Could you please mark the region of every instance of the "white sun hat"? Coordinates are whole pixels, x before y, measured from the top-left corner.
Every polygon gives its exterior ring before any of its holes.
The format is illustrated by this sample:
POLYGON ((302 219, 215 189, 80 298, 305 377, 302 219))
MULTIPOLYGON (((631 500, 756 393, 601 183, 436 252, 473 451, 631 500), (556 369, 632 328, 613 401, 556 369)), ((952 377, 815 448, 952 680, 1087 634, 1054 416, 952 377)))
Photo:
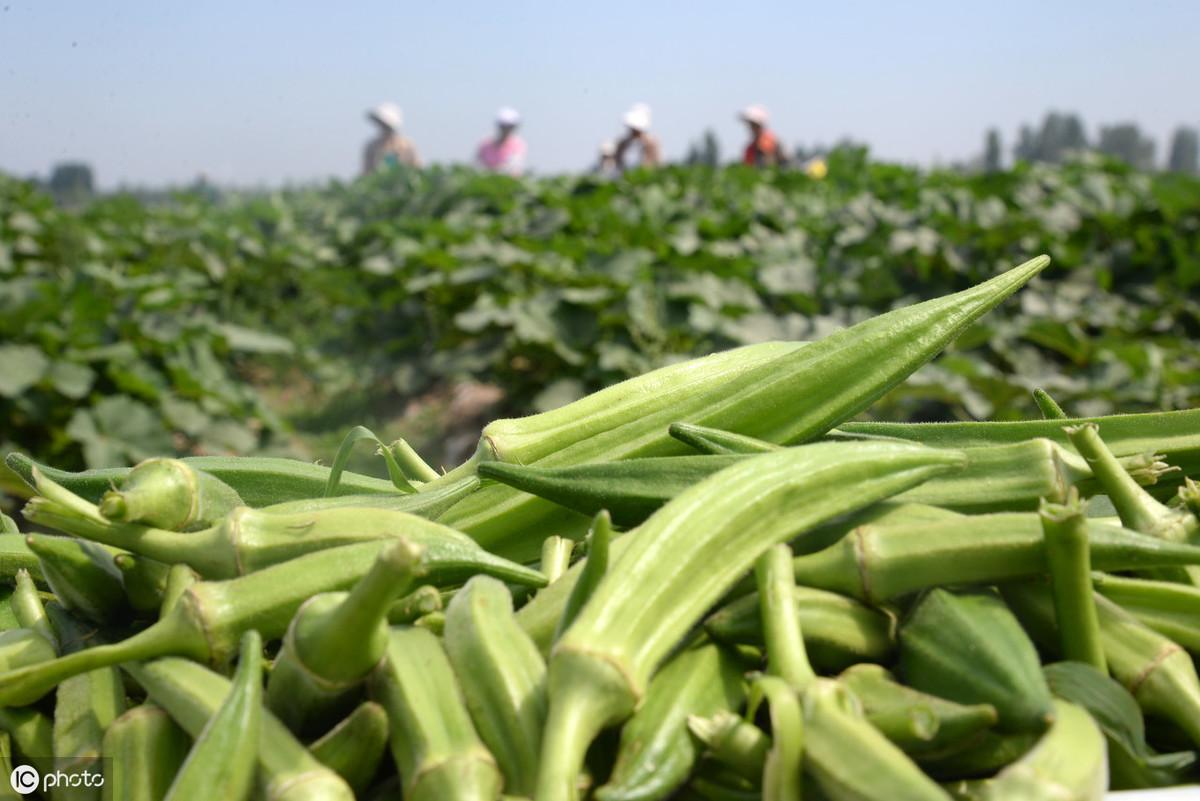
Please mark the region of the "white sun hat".
POLYGON ((636 103, 625 113, 622 119, 625 126, 639 132, 645 132, 650 128, 651 122, 651 110, 649 105, 644 103, 636 103))
POLYGON ((402 111, 398 105, 390 102, 384 102, 371 109, 368 113, 368 117, 378 122, 391 130, 396 131, 402 127, 403 119, 402 111))
POLYGON ((601 142, 599 150, 601 155, 606 157, 613 156, 616 150, 616 143, 612 140, 606 140, 601 142))
POLYGON ((743 108, 739 115, 742 120, 760 125, 764 125, 768 122, 769 116, 765 107, 757 104, 753 104, 743 108))
POLYGON ((520 122, 520 115, 517 110, 511 107, 506 106, 500 108, 496 114, 496 123, 501 126, 516 127, 520 122))

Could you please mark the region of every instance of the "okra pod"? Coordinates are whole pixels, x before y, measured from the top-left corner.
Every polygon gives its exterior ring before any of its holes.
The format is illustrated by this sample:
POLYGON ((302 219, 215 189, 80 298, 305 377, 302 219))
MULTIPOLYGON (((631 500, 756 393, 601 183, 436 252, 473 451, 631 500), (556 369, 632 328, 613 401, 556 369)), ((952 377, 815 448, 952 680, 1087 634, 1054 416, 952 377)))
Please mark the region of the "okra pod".
MULTIPOLYGON (((1095 597, 1103 647, 1111 675, 1128 689, 1144 712, 1171 720, 1196 744, 1200 746, 1200 680, 1190 656, 1177 644, 1146 626, 1103 596, 1095 597)), ((1004 585, 1002 590, 1009 605, 1020 617, 1023 624, 1045 650, 1054 653, 1059 640, 1053 615, 1053 605, 1047 589, 1035 583, 1004 585)))
POLYGON ((10 580, 14 578, 18 570, 27 570, 36 581, 44 583, 44 577, 37 557, 28 547, 25 541, 25 535, 13 532, 0 533, 0 580, 10 580))
MULTIPOLYGON (((198 582, 187 588, 169 612, 156 623, 120 643, 96 647, 38 665, 0 673, 0 704, 28 703, 70 675, 99 667, 168 655, 178 655, 222 665, 235 651, 242 632, 255 628, 267 639, 281 637, 298 607, 314 594, 344 590, 362 577, 392 540, 347 546, 302 556, 239 578, 216 582, 198 582)), ((424 556, 431 575, 460 575, 464 565, 460 560, 439 564, 439 555, 427 548, 424 556)), ((528 576, 541 580, 538 573, 513 565, 517 572, 503 571, 509 579, 528 576)))
POLYGON ((132 524, 115 524, 102 518, 90 504, 34 472, 42 496, 31 500, 25 509, 29 519, 85 539, 97 541, 169 563, 184 562, 206 578, 219 579, 240 576, 319 551, 356 544, 372 545, 377 549, 401 537, 424 547, 431 574, 441 579, 463 579, 480 571, 519 583, 545 584, 542 574, 488 553, 470 538, 446 526, 412 515, 380 509, 337 508, 314 513, 271 514, 240 507, 214 528, 188 533, 171 532, 132 524))
POLYGON ((141 613, 158 612, 161 608, 171 566, 159 561, 126 553, 120 553, 113 556, 114 564, 121 574, 123 588, 129 604, 135 611, 141 613))
POLYGON ((36 587, 28 571, 19 570, 15 577, 15 589, 11 597, 11 603, 16 622, 20 627, 32 630, 44 637, 54 650, 58 651, 58 640, 36 587))
POLYGON ((382 550, 370 570, 348 593, 331 593, 315 595, 304 602, 290 622, 267 685, 266 703, 273 713, 293 731, 301 734, 325 727, 351 707, 354 692, 384 655, 388 639, 387 611, 397 596, 407 591, 420 571, 422 548, 400 539, 382 550))
MULTIPOLYGON (((994 582, 1046 574, 1044 539, 1038 514, 1017 512, 970 516, 923 523, 867 524, 853 529, 844 539, 822 551, 795 558, 796 583, 849 595, 875 605, 927 587, 994 582)), ((1200 564, 1200 546, 1169 542, 1091 519, 1087 523, 1092 568, 1100 570, 1124 570, 1200 564)))
POLYGON ((388 745, 389 727, 386 710, 374 701, 364 701, 349 715, 307 747, 316 759, 342 777, 357 795, 364 792, 375 775, 388 745))
MULTIPOLYGON (((255 508, 295 500, 321 497, 325 490, 331 471, 328 467, 285 458, 259 457, 197 456, 180 459, 186 464, 223 482, 237 492, 245 504, 255 508)), ((34 469, 92 503, 97 503, 108 490, 122 482, 130 474, 130 468, 106 468, 72 472, 59 470, 39 464, 23 454, 11 453, 6 457, 6 465, 36 490, 33 474, 34 469)), ((390 481, 344 471, 334 495, 365 494, 396 494, 397 490, 390 481)))
POLYGON ((1035 402, 1044 419, 1049 420, 1063 420, 1068 419, 1068 416, 1054 399, 1044 390, 1040 388, 1035 388, 1032 394, 1035 402))
POLYGON ((541 570, 548 583, 557 580, 570 566, 570 561, 574 545, 573 540, 553 535, 543 541, 541 560, 541 570))
POLYGON ((1200 653, 1200 588, 1190 585, 1097 573, 1092 576, 1093 587, 1102 595, 1149 627, 1194 653, 1200 653))
MULTIPOLYGON (((490 459, 549 467, 681 453, 682 444, 670 438, 667 429, 671 422, 697 423, 784 444, 808 441, 861 411, 933 357, 976 320, 1004 300, 1049 264, 1049 257, 1040 256, 966 291, 889 312, 805 345, 774 343, 774 353, 756 345, 760 360, 741 350, 727 363, 725 353, 673 368, 669 376, 648 374, 547 413, 519 420, 496 421, 485 428, 479 452, 490 459)), ((531 558, 528 530, 551 533, 540 525, 554 512, 548 503, 506 488, 484 488, 451 509, 443 519, 479 540, 489 550, 514 558, 531 558)))
POLYGON ((116 488, 108 490, 98 503, 101 514, 114 522, 135 523, 176 531, 190 531, 213 524, 244 503, 236 491, 213 476, 177 459, 155 458, 144 461, 133 467, 116 488))
POLYGON ((752 685, 748 714, 753 716, 763 699, 768 703, 773 740, 764 760, 761 784, 763 801, 798 801, 802 798, 805 761, 809 756, 806 752, 806 720, 800 692, 785 680, 775 676, 760 676, 752 685))
POLYGON ((949 801, 949 796, 901 751, 889 741, 863 717, 861 705, 849 690, 836 681, 818 678, 804 695, 805 767, 825 795, 833 801, 874 801, 884 798, 900 801, 949 801))
POLYGON ((918 691, 897 682, 886 669, 878 665, 858 664, 844 671, 838 678, 861 703, 866 718, 907 754, 916 755, 954 748, 995 725, 999 716, 991 704, 958 704, 930 694, 918 691))
POLYGON ((298 499, 259 508, 257 511, 284 514, 308 513, 337 508, 378 508, 411 514, 431 520, 435 520, 452 506, 478 489, 480 483, 478 478, 472 475, 453 482, 412 493, 379 493, 344 495, 298 499))
POLYGON ((682 422, 674 422, 667 427, 669 435, 703 454, 716 455, 752 454, 770 452, 784 447, 774 443, 724 430, 682 422))
POLYGON ((1059 631, 1063 638, 1062 651, 1066 659, 1090 664, 1101 672, 1107 672, 1103 650, 1099 641, 1099 627, 1093 597, 1089 544, 1086 519, 1077 494, 1073 492, 1064 505, 1044 502, 1039 512, 1045 539, 1045 550, 1059 631))
MULTIPOLYGON (((124 690, 119 672, 113 667, 104 667, 65 679, 57 686, 53 728, 53 751, 58 769, 68 774, 83 772, 95 772, 102 753, 104 732, 113 721, 125 711, 124 690)), ((56 793, 56 797, 76 799, 100 799, 101 786, 73 786, 69 784, 56 793)))
POLYGON ((568 628, 591 596, 596 587, 607 572, 610 553, 610 544, 613 533, 610 516, 607 511, 602 511, 595 516, 587 539, 588 549, 578 574, 578 580, 574 581, 555 629, 555 638, 568 628))
POLYGON ((162 801, 175 776, 187 755, 191 744, 190 739, 162 708, 152 703, 146 703, 126 711, 113 721, 105 731, 103 741, 103 755, 107 759, 102 801, 162 801))
POLYGON ((710 717, 688 716, 688 730, 707 748, 705 755, 741 777, 756 783, 761 783, 763 766, 771 744, 770 737, 755 725, 727 710, 720 711, 710 717))
POLYGON ((627 718, 641 699, 653 671, 704 613, 772 545, 789 540, 814 525, 908 489, 931 476, 963 465, 961 453, 885 443, 821 443, 753 457, 705 480, 676 497, 628 537, 632 540, 555 646, 549 664, 549 718, 544 736, 537 795, 540 801, 564 801, 572 797, 575 777, 589 743, 602 728, 627 718))
POLYGON ((166 801, 198 801, 215 797, 232 801, 244 801, 250 793, 261 735, 262 703, 262 639, 256 631, 248 631, 241 639, 237 669, 228 694, 197 735, 194 744, 166 794, 166 801))
POLYGON ((1034 645, 1001 599, 993 593, 954 593, 934 588, 920 599, 900 628, 900 669, 906 684, 915 689, 963 704, 990 704, 997 710, 999 728, 1006 732, 1041 731, 1053 721, 1053 703, 1034 645))
POLYGON ((651 801, 667 798, 686 781, 699 756, 697 745, 689 732, 688 721, 691 716, 707 717, 736 710, 746 697, 739 662, 714 643, 702 643, 675 655, 652 679, 642 704, 622 728, 616 763, 607 782, 594 792, 597 801, 651 801))
POLYGON ((423 629, 415 627, 391 630, 387 656, 371 679, 372 696, 387 710, 391 731, 391 750, 399 770, 405 801, 494 801, 498 798, 503 780, 494 758, 480 740, 465 706, 448 659, 436 636, 423 629))
MULTIPOLYGON (((257 750, 259 785, 263 796, 271 801, 353 801, 354 793, 340 776, 320 763, 268 710, 261 713, 260 734, 257 750)), ((144 663, 128 662, 122 666, 146 691, 152 700, 167 711, 183 729, 193 736, 198 735, 229 694, 231 684, 228 679, 190 660, 167 657, 144 663)))
POLYGON ((481 576, 472 579, 456 594, 447 607, 443 644, 458 681, 467 708, 480 738, 493 755, 504 777, 504 789, 515 795, 531 795, 536 781, 538 756, 546 714, 546 665, 536 646, 513 619, 512 600, 508 589, 498 580, 481 576))
POLYGON ((72 538, 42 535, 27 535, 26 544, 37 555, 45 580, 60 602, 70 610, 86 617, 97 624, 110 623, 121 618, 128 609, 128 605, 119 571, 113 562, 112 554, 97 544, 72 538))
POLYGON ((1019 759, 982 784, 980 798, 984 801, 1058 801, 1065 799, 1084 801, 1101 801, 1108 787, 1108 770, 1105 741, 1101 731, 1087 711, 1076 705, 1062 701, 1054 701, 1054 723, 1031 750, 1019 759))
POLYGON ((42 774, 54 770, 54 746, 53 731, 54 723, 52 717, 33 707, 8 707, 0 706, 0 729, 8 734, 16 750, 24 762, 32 765, 42 774))
POLYGON ((182 596, 187 588, 200 581, 200 577, 186 564, 174 564, 169 568, 163 592, 159 613, 160 617, 166 616, 182 596))
POLYGON ((54 659, 56 655, 55 646, 37 631, 27 628, 17 628, 0 632, 0 671, 10 671, 45 663, 54 659))

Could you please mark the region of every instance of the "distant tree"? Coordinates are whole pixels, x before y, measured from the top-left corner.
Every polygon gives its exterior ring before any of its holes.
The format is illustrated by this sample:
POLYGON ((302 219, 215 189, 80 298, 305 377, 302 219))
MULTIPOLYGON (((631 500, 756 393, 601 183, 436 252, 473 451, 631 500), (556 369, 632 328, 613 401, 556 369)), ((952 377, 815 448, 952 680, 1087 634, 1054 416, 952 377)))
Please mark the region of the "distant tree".
POLYGON ((55 165, 53 169, 47 185, 51 193, 59 203, 70 205, 78 205, 87 201, 94 195, 94 185, 92 169, 87 163, 67 162, 55 165))
POLYGON ((1002 146, 1000 133, 997 129, 993 128, 988 130, 985 139, 985 146, 983 158, 983 169, 987 172, 996 172, 1002 169, 1002 146))
POLYGON ((690 143, 684 162, 691 165, 703 165, 715 167, 720 165, 720 145, 715 133, 711 128, 705 130, 699 142, 690 143))
POLYGON ((1101 152, 1123 160, 1137 169, 1148 170, 1154 169, 1155 141, 1143 135, 1136 123, 1121 123, 1109 126, 1102 126, 1097 149, 1101 152))
POLYGON ((1029 161, 1039 161, 1053 163, 1062 163, 1070 153, 1089 149, 1085 127, 1077 114, 1056 112, 1046 114, 1040 129, 1036 131, 1028 126, 1021 127, 1014 151, 1016 158, 1029 161))
POLYGON ((1167 165, 1167 169, 1173 172, 1195 175, 1200 173, 1200 133, 1194 128, 1178 127, 1172 136, 1167 165))

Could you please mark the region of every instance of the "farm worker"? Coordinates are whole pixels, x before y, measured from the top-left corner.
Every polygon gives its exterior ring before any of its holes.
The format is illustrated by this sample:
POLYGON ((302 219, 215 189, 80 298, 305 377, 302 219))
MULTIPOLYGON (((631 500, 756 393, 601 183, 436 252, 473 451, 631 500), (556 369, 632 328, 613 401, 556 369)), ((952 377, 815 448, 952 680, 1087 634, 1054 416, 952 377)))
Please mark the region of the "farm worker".
POLYGON ((497 129, 495 137, 487 139, 480 144, 477 153, 477 160, 480 166, 486 170, 517 176, 521 175, 525 167, 526 145, 523 139, 515 133, 520 121, 519 113, 511 107, 503 107, 497 112, 495 121, 497 129))
POLYGON ((401 110, 395 103, 385 102, 368 111, 367 117, 377 128, 376 136, 368 142, 364 153, 362 174, 367 175, 382 167, 395 166, 401 164, 409 166, 419 166, 416 152, 411 142, 400 134, 403 119, 401 110))
POLYGON ((639 149, 639 157, 638 166, 647 167, 659 166, 661 159, 661 153, 658 139, 649 133, 651 121, 651 109, 646 103, 636 103, 623 116, 622 121, 626 129, 626 133, 617 144, 614 158, 617 168, 622 171, 627 168, 627 159, 630 149, 636 144, 639 149))
POLYGON ((759 105, 749 105, 739 113, 740 119, 747 124, 751 138, 744 151, 743 163, 752 166, 776 166, 786 163, 786 157, 782 150, 774 133, 767 128, 769 116, 767 110, 759 105))
POLYGON ((616 143, 612 140, 606 140, 600 144, 599 153, 599 158, 592 170, 593 174, 608 178, 616 177, 620 172, 615 159, 616 147, 616 143))

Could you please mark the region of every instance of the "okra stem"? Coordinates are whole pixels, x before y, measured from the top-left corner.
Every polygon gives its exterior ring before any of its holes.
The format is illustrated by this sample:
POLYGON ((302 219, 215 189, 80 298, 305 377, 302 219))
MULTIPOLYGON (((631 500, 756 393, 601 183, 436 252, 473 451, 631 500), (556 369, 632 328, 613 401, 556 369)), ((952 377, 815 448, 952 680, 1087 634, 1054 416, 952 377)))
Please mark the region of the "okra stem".
POLYGON ((1086 517, 1077 493, 1073 491, 1063 505, 1044 501, 1039 511, 1045 539, 1046 554, 1064 658, 1089 664, 1102 672, 1108 671, 1100 640, 1099 627, 1091 581, 1091 566, 1086 517))
POLYGON ((1046 391, 1040 388, 1035 388, 1033 392, 1033 397, 1035 402, 1043 416, 1044 419, 1051 420, 1068 419, 1068 415, 1063 410, 1046 391))
POLYGON ((791 561, 793 552, 785 543, 771 547, 758 561, 755 568, 763 631, 768 659, 768 672, 783 679, 797 691, 803 691, 816 677, 806 652, 794 600, 795 581, 791 561))

